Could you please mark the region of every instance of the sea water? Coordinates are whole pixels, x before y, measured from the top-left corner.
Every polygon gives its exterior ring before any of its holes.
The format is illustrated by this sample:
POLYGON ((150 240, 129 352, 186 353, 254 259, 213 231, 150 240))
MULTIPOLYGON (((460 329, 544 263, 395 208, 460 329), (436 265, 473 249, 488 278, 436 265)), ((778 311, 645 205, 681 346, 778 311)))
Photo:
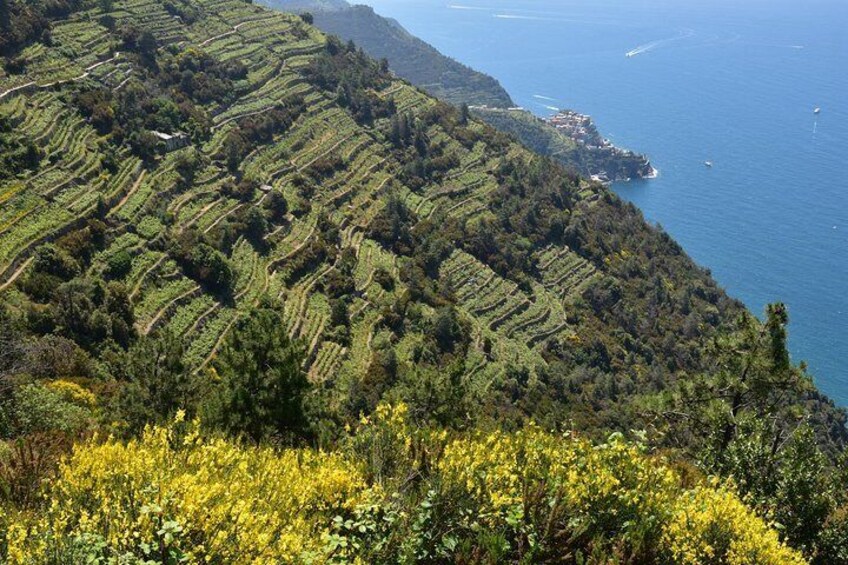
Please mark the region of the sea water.
POLYGON ((444 53, 499 79, 518 104, 544 117, 562 106, 592 115, 601 133, 618 145, 648 154, 660 174, 655 180, 616 184, 615 191, 641 208, 648 220, 661 224, 699 264, 708 267, 721 285, 760 315, 768 302, 785 301, 791 316, 790 345, 794 361, 806 360, 818 386, 842 405, 848 405, 848 141, 848 3, 843 0, 633 0, 365 0, 379 13, 393 18, 444 53))

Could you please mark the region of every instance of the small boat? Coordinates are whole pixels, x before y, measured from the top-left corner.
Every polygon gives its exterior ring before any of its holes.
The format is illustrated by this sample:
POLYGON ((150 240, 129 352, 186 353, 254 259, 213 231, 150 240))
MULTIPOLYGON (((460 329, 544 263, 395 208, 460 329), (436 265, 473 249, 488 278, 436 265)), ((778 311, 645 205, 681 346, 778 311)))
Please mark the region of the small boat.
POLYGON ((815 114, 819 114, 821 112, 821 108, 817 107, 816 107, 813 112, 815 114))
POLYGON ((711 168, 713 165, 714 164, 710 161, 704 161, 704 165, 709 168, 711 168))

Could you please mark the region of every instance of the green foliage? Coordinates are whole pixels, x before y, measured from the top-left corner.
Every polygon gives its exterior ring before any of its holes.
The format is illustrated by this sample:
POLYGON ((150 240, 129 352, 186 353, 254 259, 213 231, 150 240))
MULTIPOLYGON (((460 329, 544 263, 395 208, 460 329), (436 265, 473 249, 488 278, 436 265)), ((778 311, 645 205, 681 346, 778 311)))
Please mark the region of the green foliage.
POLYGON ((122 250, 108 258, 107 263, 107 270, 106 272, 109 277, 115 279, 121 279, 129 273, 132 266, 132 258, 128 252, 122 250))
POLYGON ((368 57, 351 43, 344 47, 339 40, 331 36, 327 42, 326 51, 323 55, 312 60, 306 74, 316 86, 331 92, 335 91, 338 104, 350 110, 355 120, 361 124, 372 124, 375 119, 389 116, 395 113, 394 101, 381 99, 373 93, 373 89, 383 88, 389 83, 390 75, 379 64, 368 57))
POLYGON ((786 346, 788 317, 784 304, 772 304, 767 309, 765 322, 761 323, 746 314, 742 315, 737 332, 717 340, 712 351, 714 370, 706 375, 680 383, 676 390, 667 392, 663 409, 674 418, 665 433, 667 441, 685 443, 706 469, 735 479, 740 489, 761 510, 780 524, 782 533, 790 543, 812 557, 829 550, 825 524, 840 500, 834 491, 836 478, 812 427, 803 422, 804 405, 815 392, 809 377, 801 368, 790 365, 786 346))
POLYGON ((25 384, 16 388, 14 395, 14 411, 6 417, 12 424, 8 436, 15 437, 54 431, 69 433, 80 431, 89 425, 92 414, 90 410, 67 400, 60 392, 39 384, 25 384))
POLYGON ((45 33, 49 34, 50 26, 50 18, 66 17, 81 8, 84 3, 80 0, 55 0, 51 2, 30 2, 22 0, 3 0, 0 4, 0 54, 7 56, 17 52, 27 44, 45 36, 45 33))
POLYGON ((200 379, 184 363, 184 348, 179 338, 166 332, 155 337, 143 336, 129 349, 112 360, 112 373, 121 385, 113 402, 114 406, 109 415, 111 421, 117 423, 127 435, 135 435, 142 431, 146 425, 170 421, 179 410, 188 411, 193 417, 202 392, 200 379))
POLYGON ((470 423, 474 409, 473 402, 465 377, 465 367, 457 364, 442 368, 433 367, 421 364, 404 370, 397 387, 391 396, 403 399, 408 404, 410 418, 417 423, 455 429, 463 429, 470 423))
POLYGON ((369 237, 381 243, 401 255, 407 255, 411 254, 412 241, 411 228, 414 220, 413 216, 404 203, 397 195, 391 195, 388 199, 384 208, 372 221, 369 230, 369 237))
POLYGON ((267 211, 270 220, 276 223, 280 223, 283 222, 289 210, 288 203, 283 195, 276 191, 271 191, 266 199, 264 206, 267 211))
MULTIPOLYGON (((126 348, 136 333, 133 328, 134 318, 132 307, 129 301, 126 289, 119 283, 112 282, 107 284, 101 281, 85 279, 75 279, 61 285, 55 289, 41 323, 57 334, 73 340, 86 348, 93 349, 103 346, 111 341, 126 348)), ((32 312, 37 316, 39 312, 32 312)))
POLYGON ((188 275, 207 287, 212 292, 226 294, 231 292, 235 276, 231 264, 225 255, 218 250, 203 241, 199 241, 191 235, 187 235, 175 245, 174 253, 179 261, 183 264, 185 270, 188 275))
POLYGON ((2 158, 0 162, 0 179, 14 177, 28 170, 33 170, 37 168, 44 157, 44 151, 25 136, 15 131, 7 117, 0 117, 0 154, 2 158))
POLYGON ((256 441, 272 438, 286 442, 303 437, 309 431, 304 412, 304 398, 308 391, 309 384, 301 368, 303 356, 300 347, 289 339, 277 310, 268 305, 253 311, 245 318, 237 322, 213 364, 215 384, 205 405, 204 414, 208 424, 232 434, 242 434, 256 441))
POLYGON ((457 313, 453 307, 446 307, 438 310, 433 326, 431 334, 435 341, 437 346, 442 352, 451 353, 459 346, 464 346, 467 342, 468 329, 462 325, 457 313))

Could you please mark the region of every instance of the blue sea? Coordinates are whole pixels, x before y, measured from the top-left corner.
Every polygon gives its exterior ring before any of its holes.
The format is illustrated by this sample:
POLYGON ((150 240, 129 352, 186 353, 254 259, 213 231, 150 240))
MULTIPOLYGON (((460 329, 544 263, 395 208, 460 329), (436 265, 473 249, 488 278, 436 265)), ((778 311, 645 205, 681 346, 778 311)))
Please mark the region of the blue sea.
POLYGON ((380 14, 391 17, 447 55, 499 79, 518 104, 544 117, 562 106, 592 115, 602 133, 618 145, 648 154, 661 176, 654 180, 617 184, 614 190, 640 207, 649 220, 660 224, 733 295, 760 315, 769 301, 784 301, 790 311, 790 345, 794 361, 806 361, 818 385, 841 405, 848 406, 848 152, 848 3, 844 0, 632 0, 366 0, 380 14))

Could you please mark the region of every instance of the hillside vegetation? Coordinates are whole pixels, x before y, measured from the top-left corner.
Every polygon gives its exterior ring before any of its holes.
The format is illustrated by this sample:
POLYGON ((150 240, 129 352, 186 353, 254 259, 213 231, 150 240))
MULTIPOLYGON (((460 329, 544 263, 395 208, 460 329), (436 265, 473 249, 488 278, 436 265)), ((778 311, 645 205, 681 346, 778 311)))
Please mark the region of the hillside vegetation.
MULTIPOLYGON (((43 13, 49 33, 17 39, 0 74, 3 172, 0 181, 0 484, 5 518, 0 547, 10 561, 80 562, 73 550, 97 563, 176 562, 183 553, 265 559, 261 551, 314 551, 315 560, 530 561, 680 561, 756 562, 760 551, 774 562, 797 562, 798 554, 824 564, 846 558, 846 511, 842 470, 845 418, 785 353, 787 310, 774 304, 761 322, 728 297, 669 237, 600 185, 582 180, 458 109, 427 96, 351 45, 326 36, 300 18, 233 0, 118 0, 76 4, 72 12, 43 13), (388 403, 403 408, 411 434, 400 442, 412 455, 390 462, 398 444, 344 451, 369 440, 354 430, 388 403), (581 469, 595 464, 616 477, 609 497, 585 506, 578 497, 547 518, 550 529, 537 535, 543 508, 560 509, 564 480, 582 497, 581 469), (252 467, 291 488, 272 497, 235 483, 252 467), (214 518, 272 532, 245 541, 237 529, 216 529, 193 504, 225 513, 214 518), (161 443, 176 415, 202 423, 190 441, 161 443), (200 486, 229 481, 229 494, 201 503, 184 498, 200 486), (641 503, 658 505, 648 524, 620 519, 641 503), (550 462, 522 484, 525 450, 550 462), (502 472, 510 478, 486 495, 473 481, 502 472), (472 456, 490 441, 504 446, 505 459, 472 456), (648 473, 667 479, 632 501, 648 473), (611 526, 580 522, 609 512, 611 526), (688 515, 686 504, 722 510, 688 515), (606 440, 615 431, 642 445, 606 440)), ((26 13, 34 5, 12 2, 11 15, 26 13)))
POLYGON ((275 450, 238 446, 221 439, 202 439, 195 424, 150 429, 129 444, 89 442, 77 448, 49 488, 50 510, 39 516, 3 516, 12 523, 6 538, 13 562, 40 563, 58 562, 183 563, 222 563, 357 562, 372 563, 441 562, 607 562, 607 557, 628 561, 694 565, 709 562, 773 564, 802 564, 802 556, 779 543, 778 537, 737 498, 731 486, 714 482, 692 487, 661 458, 651 458, 615 436, 599 447, 573 436, 548 434, 533 427, 518 433, 481 433, 451 438, 410 428, 405 407, 381 405, 372 420, 364 420, 339 454, 302 449, 275 450))
POLYGON ((396 21, 376 14, 371 7, 343 2, 329 4, 318 0, 268 0, 262 3, 276 9, 292 12, 307 12, 313 17, 315 25, 324 32, 354 42, 377 60, 386 59, 394 73, 435 97, 458 106, 464 103, 506 108, 514 105, 510 97, 497 80, 490 76, 479 72, 441 53, 432 46, 411 34, 396 21))
POLYGON ((370 7, 359 5, 352 6, 343 0, 330 2, 319 0, 266 0, 265 4, 273 8, 294 13, 306 13, 319 29, 347 41, 352 41, 375 59, 387 61, 391 71, 435 97, 459 107, 467 105, 472 107, 474 115, 500 131, 513 136, 528 148, 541 155, 550 156, 570 169, 585 177, 598 174, 612 180, 621 180, 644 177, 651 169, 643 156, 614 149, 594 150, 576 142, 530 112, 519 108, 514 108, 515 104, 495 78, 472 69, 438 52, 435 48, 411 34, 396 21, 379 15, 370 7))

